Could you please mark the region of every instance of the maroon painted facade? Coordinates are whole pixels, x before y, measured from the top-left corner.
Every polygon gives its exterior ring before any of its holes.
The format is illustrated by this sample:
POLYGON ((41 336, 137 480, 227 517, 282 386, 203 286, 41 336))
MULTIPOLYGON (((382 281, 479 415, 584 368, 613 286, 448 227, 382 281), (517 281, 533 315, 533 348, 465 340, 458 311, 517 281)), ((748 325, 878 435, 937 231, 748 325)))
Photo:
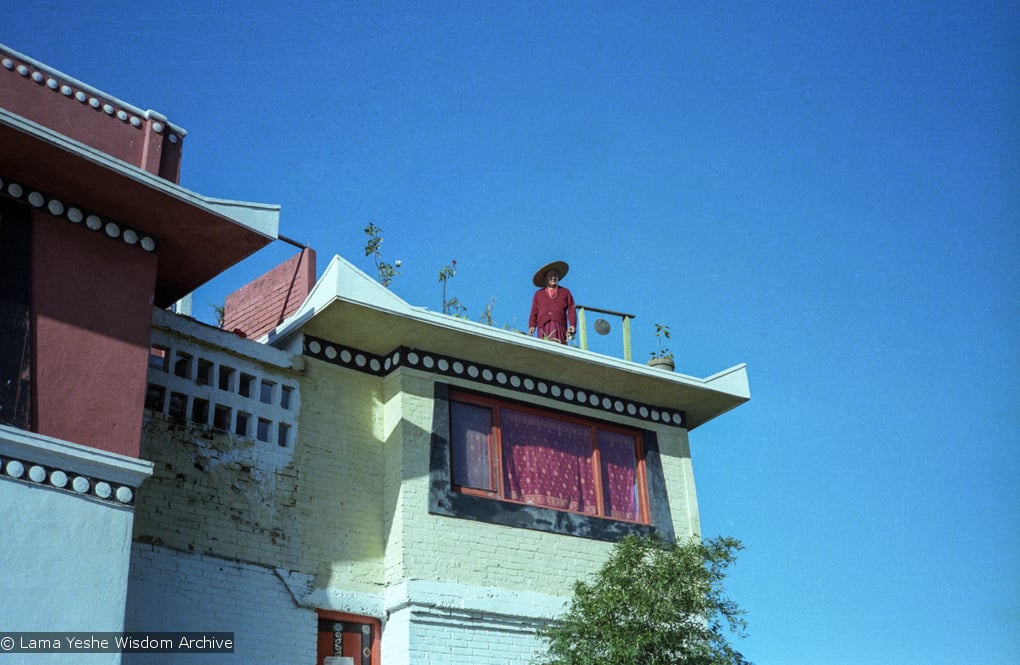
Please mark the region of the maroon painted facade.
POLYGON ((67 228, 67 223, 39 211, 33 217, 31 325, 34 334, 33 373, 34 401, 32 419, 39 433, 126 455, 139 456, 152 311, 152 296, 156 272, 156 256, 80 228, 67 228))
POLYGON ((30 59, 4 53, 3 83, 0 87, 0 107, 22 116, 105 153, 173 182, 179 181, 184 132, 172 130, 163 117, 148 111, 141 111, 82 85, 73 85, 57 73, 43 73, 43 68, 30 59))
POLYGON ((156 113, 137 109, 0 45, 0 196, 10 224, 29 224, 23 262, 11 273, 28 287, 27 325, 11 326, 3 333, 15 342, 0 345, 2 381, 23 381, 29 375, 31 384, 18 394, 30 395, 29 414, 14 426, 83 445, 135 457, 139 456, 153 306, 167 306, 276 238, 276 207, 209 199, 177 187, 184 132, 156 113))

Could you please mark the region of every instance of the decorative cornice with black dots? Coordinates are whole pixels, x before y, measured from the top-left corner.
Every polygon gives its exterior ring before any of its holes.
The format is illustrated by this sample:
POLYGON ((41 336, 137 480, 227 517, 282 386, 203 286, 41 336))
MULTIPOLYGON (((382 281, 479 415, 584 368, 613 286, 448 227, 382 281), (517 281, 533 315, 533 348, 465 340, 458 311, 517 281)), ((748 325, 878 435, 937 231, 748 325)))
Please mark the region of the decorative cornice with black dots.
POLYGON ((58 490, 123 506, 133 506, 135 497, 135 489, 125 484, 79 474, 67 469, 52 467, 2 455, 0 459, 0 477, 25 483, 58 490))
POLYGON ((339 366, 383 377, 401 366, 553 400, 566 404, 585 407, 610 413, 677 427, 685 428, 686 418, 683 411, 645 404, 563 383, 408 347, 400 347, 382 356, 373 354, 306 334, 303 345, 304 354, 339 366))
POLYGON ((100 233, 111 240, 137 247, 145 252, 157 253, 157 240, 150 235, 125 226, 107 217, 91 212, 79 206, 69 204, 54 196, 13 181, 5 176, 0 176, 0 196, 26 203, 34 209, 44 209, 54 216, 92 231, 100 233))

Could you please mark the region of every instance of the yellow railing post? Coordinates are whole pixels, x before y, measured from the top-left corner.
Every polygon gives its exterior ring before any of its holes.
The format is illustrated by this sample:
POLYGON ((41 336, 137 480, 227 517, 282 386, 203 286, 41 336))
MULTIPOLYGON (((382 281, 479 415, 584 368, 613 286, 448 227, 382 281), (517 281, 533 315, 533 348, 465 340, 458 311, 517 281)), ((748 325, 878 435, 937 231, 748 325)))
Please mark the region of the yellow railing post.
POLYGON ((579 348, 587 350, 587 336, 585 311, 584 307, 578 306, 577 308, 577 323, 579 342, 579 348))
POLYGON ((631 317, 624 314, 623 319, 622 331, 624 354, 624 359, 627 361, 632 361, 631 344, 630 323, 631 317))

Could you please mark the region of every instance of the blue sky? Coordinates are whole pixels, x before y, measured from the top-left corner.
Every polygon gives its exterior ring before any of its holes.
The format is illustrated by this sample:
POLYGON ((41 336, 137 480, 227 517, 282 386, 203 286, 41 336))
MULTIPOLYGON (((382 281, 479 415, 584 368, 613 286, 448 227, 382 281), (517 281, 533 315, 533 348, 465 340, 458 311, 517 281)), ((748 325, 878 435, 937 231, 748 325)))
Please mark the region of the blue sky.
MULTIPOLYGON (((634 355, 643 360, 654 347, 654 323, 670 324, 679 372, 702 377, 746 361, 753 401, 691 433, 703 532, 739 537, 747 546, 729 580, 731 595, 749 612, 750 636, 738 646, 756 664, 1020 663, 1020 193, 1020 6, 1016 3, 618 2, 240 3, 41 2, 7 13, 0 41, 139 107, 156 109, 188 130, 181 184, 205 195, 281 204, 281 232, 316 248, 321 269, 335 252, 369 271, 363 229, 370 221, 384 230, 383 258, 404 264, 392 290, 413 304, 441 308, 438 270, 455 258, 459 269, 449 287, 475 320, 491 300, 497 325, 525 326, 533 270, 553 258, 571 263, 564 283, 583 304, 634 314, 634 355)), ((292 246, 277 243, 196 293, 195 314, 208 320, 227 293, 294 253, 292 246)), ((608 339, 595 338, 594 350, 616 354, 608 339)))

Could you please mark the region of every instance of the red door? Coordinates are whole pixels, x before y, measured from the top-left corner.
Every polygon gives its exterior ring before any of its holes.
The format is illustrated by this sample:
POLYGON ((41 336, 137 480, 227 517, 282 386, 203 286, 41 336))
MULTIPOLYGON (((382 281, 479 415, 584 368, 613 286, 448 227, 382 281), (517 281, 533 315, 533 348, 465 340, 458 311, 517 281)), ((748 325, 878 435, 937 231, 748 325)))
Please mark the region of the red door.
POLYGON ((347 657, 352 659, 352 665, 379 665, 379 621, 372 618, 320 611, 318 623, 318 646, 317 665, 330 665, 337 662, 326 660, 331 657, 347 657))

